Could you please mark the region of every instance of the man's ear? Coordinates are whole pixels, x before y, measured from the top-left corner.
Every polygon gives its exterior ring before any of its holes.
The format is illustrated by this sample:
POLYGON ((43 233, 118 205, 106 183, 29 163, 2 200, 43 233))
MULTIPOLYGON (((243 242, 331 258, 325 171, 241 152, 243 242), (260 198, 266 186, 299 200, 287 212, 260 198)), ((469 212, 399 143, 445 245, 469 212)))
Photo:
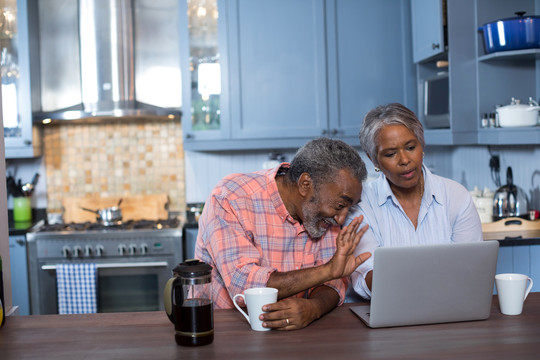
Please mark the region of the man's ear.
POLYGON ((303 197, 308 196, 309 192, 313 190, 313 182, 309 174, 304 172, 299 178, 298 183, 298 188, 299 192, 303 197))

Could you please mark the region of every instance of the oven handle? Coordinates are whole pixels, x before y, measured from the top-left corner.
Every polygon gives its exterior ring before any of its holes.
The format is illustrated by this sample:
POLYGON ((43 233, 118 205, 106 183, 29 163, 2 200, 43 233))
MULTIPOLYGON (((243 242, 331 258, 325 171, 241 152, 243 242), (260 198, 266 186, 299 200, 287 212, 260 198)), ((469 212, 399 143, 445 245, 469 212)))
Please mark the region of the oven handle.
MULTIPOLYGON (((161 262, 143 262, 121 263, 100 263, 96 264, 97 268, 107 269, 112 268, 129 268, 152 267, 167 267, 170 265, 165 260, 161 262)), ((56 270, 56 265, 42 265, 41 268, 43 270, 56 270)))

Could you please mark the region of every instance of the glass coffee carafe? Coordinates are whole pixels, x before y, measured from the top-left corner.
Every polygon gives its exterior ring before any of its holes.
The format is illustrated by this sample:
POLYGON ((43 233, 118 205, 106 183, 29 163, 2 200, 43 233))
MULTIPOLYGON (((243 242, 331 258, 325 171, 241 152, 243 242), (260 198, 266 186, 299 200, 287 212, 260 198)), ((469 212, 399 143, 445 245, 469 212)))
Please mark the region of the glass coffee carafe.
POLYGON ((211 275, 212 267, 205 263, 195 259, 178 264, 173 270, 173 278, 169 279, 165 287, 164 296, 165 309, 170 321, 175 325, 175 339, 178 345, 189 346, 196 346, 209 344, 213 342, 214 335, 213 324, 213 313, 212 292, 211 275))

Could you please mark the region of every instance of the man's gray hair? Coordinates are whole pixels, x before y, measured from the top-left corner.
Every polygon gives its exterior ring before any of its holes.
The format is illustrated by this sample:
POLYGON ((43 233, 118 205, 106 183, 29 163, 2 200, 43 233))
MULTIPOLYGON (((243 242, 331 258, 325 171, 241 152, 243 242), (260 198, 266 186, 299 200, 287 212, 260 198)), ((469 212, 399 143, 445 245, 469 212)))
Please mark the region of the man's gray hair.
POLYGON ((287 173, 288 178, 296 184, 302 173, 309 173, 316 189, 322 184, 333 182, 339 170, 345 169, 350 171, 353 176, 361 183, 367 178, 367 172, 366 167, 357 150, 351 146, 340 140, 325 138, 318 138, 307 143, 298 150, 291 162, 289 171, 287 173))
POLYGON ((381 105, 373 109, 366 114, 363 120, 359 135, 360 144, 375 166, 378 166, 377 155, 377 138, 382 128, 387 125, 403 125, 412 132, 425 149, 425 143, 423 127, 415 114, 409 109, 403 105, 398 103, 391 103, 386 105, 381 105))

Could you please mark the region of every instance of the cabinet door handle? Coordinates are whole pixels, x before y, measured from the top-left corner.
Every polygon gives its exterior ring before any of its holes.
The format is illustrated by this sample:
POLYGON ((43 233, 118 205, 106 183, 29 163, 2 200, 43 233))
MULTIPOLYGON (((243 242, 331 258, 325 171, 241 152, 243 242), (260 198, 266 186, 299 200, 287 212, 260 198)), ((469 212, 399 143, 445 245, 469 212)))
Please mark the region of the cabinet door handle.
POLYGON ((440 44, 438 43, 432 43, 432 49, 434 50, 440 48, 440 44))
POLYGON ((21 239, 16 239, 16 243, 21 246, 25 245, 25 241, 21 239))
POLYGON ((187 133, 186 135, 186 139, 190 139, 194 138, 194 135, 190 133, 187 133))
POLYGON ((329 132, 325 129, 322 130, 322 135, 325 135, 329 132))
POLYGON ((337 135, 338 134, 338 130, 336 129, 332 129, 331 134, 333 135, 337 135))

